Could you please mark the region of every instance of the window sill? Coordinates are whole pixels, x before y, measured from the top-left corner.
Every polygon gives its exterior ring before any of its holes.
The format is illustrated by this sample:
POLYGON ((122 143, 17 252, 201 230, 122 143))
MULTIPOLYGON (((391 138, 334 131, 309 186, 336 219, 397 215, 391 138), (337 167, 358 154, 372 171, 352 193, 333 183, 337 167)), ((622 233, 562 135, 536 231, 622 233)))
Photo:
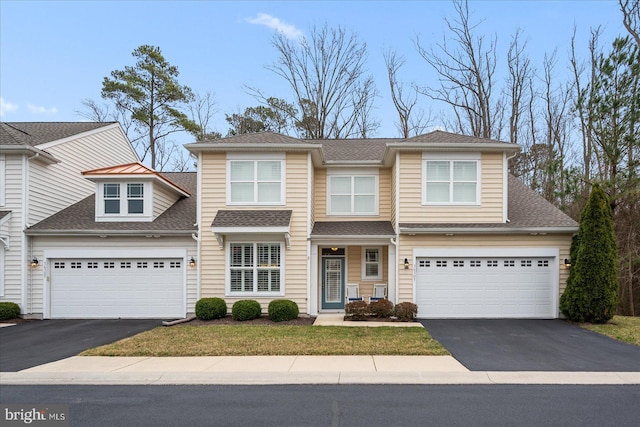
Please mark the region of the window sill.
POLYGON ((264 298, 283 297, 285 296, 284 292, 225 292, 225 296, 231 298, 235 297, 242 298, 250 297, 259 298, 264 298))

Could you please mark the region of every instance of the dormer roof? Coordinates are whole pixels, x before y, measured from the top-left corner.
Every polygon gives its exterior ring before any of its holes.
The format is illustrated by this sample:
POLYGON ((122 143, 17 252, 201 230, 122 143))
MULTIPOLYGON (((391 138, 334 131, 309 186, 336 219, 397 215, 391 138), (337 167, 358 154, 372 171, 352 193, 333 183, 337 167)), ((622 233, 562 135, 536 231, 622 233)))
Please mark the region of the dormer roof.
POLYGON ((130 178, 148 178, 155 179, 160 183, 168 187, 185 197, 189 197, 190 193, 186 190, 160 173, 150 168, 139 162, 134 162, 126 164, 119 165, 84 171, 81 173, 88 179, 93 181, 102 180, 130 178))

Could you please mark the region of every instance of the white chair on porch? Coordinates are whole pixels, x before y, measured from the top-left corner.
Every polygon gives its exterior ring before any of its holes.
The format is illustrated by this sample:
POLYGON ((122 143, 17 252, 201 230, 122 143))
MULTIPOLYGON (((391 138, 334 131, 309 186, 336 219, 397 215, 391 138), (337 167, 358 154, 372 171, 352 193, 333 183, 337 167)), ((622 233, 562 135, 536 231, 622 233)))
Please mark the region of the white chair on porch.
POLYGON ((364 299, 360 296, 359 289, 359 284, 347 284, 346 287, 345 303, 347 303, 355 301, 361 301, 364 299))
POLYGON ((369 302, 376 301, 387 298, 387 284, 385 283, 375 283, 373 289, 373 295, 369 297, 369 302))

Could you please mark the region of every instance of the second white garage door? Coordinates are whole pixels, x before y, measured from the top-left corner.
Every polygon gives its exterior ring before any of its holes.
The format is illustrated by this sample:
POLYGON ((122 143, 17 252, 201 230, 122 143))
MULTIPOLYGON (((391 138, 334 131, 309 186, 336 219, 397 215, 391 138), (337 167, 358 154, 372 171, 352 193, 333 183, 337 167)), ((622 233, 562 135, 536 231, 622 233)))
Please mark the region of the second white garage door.
POLYGON ((182 259, 54 259, 50 261, 50 318, 173 318, 185 316, 184 299, 184 263, 182 259))
POLYGON ((553 258, 519 257, 510 257, 491 258, 484 257, 446 258, 425 257, 416 259, 416 303, 418 307, 418 317, 429 318, 555 318, 555 290, 552 273, 555 269, 553 258))

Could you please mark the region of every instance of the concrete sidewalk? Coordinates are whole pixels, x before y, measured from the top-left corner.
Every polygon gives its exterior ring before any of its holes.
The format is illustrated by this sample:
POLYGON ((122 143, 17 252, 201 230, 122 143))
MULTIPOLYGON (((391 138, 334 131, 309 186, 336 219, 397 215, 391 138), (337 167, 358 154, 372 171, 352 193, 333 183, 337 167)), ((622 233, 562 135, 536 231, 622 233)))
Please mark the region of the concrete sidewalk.
POLYGON ((450 356, 230 356, 208 357, 81 357, 77 356, 17 372, 0 373, 0 383, 4 385, 61 384, 77 385, 82 384, 110 385, 142 384, 216 384, 221 385, 244 384, 455 384, 610 384, 615 385, 640 384, 640 372, 493 372, 485 371, 471 372, 450 356))

